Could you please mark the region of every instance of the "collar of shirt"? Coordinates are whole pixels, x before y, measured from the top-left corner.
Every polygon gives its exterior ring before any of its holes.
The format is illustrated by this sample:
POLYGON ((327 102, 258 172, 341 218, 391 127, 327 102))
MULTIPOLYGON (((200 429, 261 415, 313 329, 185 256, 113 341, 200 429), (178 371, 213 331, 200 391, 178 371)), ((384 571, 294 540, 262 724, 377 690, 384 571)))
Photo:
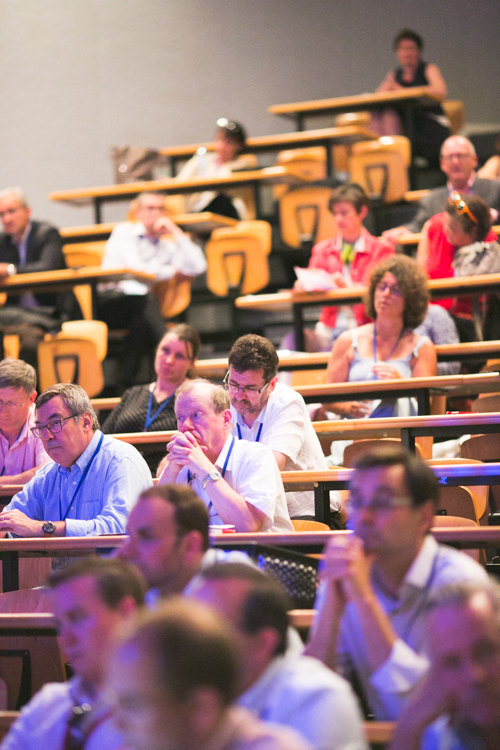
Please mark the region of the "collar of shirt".
POLYGON ((92 457, 96 449, 101 434, 101 430, 96 430, 91 441, 85 450, 71 467, 64 467, 60 465, 58 467, 58 471, 63 474, 70 474, 76 465, 82 474, 83 473, 88 463, 92 457))
MULTIPOLYGON (((361 233, 359 237, 353 244, 354 251, 357 253, 366 253, 365 243, 365 239, 367 230, 364 228, 362 228, 361 233)), ((341 252, 342 246, 344 239, 340 233, 338 233, 335 238, 336 244, 335 251, 341 252)))
POLYGON ((21 239, 19 243, 14 242, 18 250, 19 257, 20 261, 20 265, 25 265, 27 258, 27 248, 28 240, 32 225, 31 222, 29 222, 21 239))
MULTIPOLYGON (((247 431, 247 435, 249 435, 253 432, 257 432, 260 424, 264 422, 267 409, 269 401, 269 398, 263 409, 259 413, 256 418, 252 426, 250 428, 244 421, 244 417, 233 408, 232 411, 236 416, 236 420, 240 427, 247 431)), ((244 437, 243 433, 242 435, 245 439, 249 439, 244 437)))
MULTIPOLYGON (((468 194, 472 193, 473 186, 476 178, 476 173, 477 172, 473 171, 467 183, 467 189, 466 193, 468 194)), ((451 182, 447 182, 447 187, 449 195, 453 192, 459 192, 452 186, 451 182)))
POLYGON ((409 585, 419 589, 424 589, 427 585, 431 575, 434 562, 439 546, 433 536, 427 534, 419 551, 408 571, 404 580, 403 585, 409 585))

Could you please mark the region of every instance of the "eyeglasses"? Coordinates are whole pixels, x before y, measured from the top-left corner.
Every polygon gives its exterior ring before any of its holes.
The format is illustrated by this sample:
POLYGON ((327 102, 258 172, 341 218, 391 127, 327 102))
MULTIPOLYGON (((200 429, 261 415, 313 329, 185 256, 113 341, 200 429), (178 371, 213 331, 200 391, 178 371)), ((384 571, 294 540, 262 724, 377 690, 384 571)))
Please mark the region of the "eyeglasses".
POLYGON ((23 403, 19 402, 9 401, 4 402, 4 401, 0 399, 0 410, 3 410, 4 408, 8 411, 13 411, 18 409, 22 407, 23 403))
POLYGON ((260 389, 255 386, 243 386, 234 382, 229 381, 229 370, 224 377, 223 383, 223 387, 228 391, 234 393, 240 391, 244 394, 260 394, 270 383, 270 381, 266 382, 260 389))
POLYGON ((455 192, 451 192, 449 199, 449 203, 453 206, 456 213, 460 215, 466 214, 470 219, 473 223, 477 224, 478 222, 477 218, 473 215, 470 209, 459 193, 455 192))
POLYGON ((62 431, 63 424, 66 420, 80 417, 76 413, 65 418, 58 419, 52 420, 44 425, 38 425, 34 427, 30 428, 33 435, 38 438, 42 438, 47 430, 52 434, 56 434, 62 431))
POLYGON ((165 205, 161 204, 162 205, 150 205, 142 206, 141 205, 140 210, 146 212, 152 212, 156 211, 164 213, 166 209, 165 205))
POLYGON ((398 286, 389 284, 385 282, 380 282, 376 288, 379 292, 383 293, 388 290, 390 294, 396 297, 401 297, 402 293, 398 286))
POLYGON ((455 153, 453 154, 443 155, 441 156, 441 160, 445 162, 450 162, 454 159, 455 159, 460 162, 461 162, 465 161, 473 156, 474 155, 470 154, 455 153))
POLYGON ((361 510, 369 510, 375 512, 385 512, 402 507, 408 507, 413 504, 412 499, 408 497, 397 497, 386 495, 381 495, 373 497, 369 502, 365 502, 363 498, 355 495, 351 495, 347 503, 348 510, 352 512, 358 512, 361 510))

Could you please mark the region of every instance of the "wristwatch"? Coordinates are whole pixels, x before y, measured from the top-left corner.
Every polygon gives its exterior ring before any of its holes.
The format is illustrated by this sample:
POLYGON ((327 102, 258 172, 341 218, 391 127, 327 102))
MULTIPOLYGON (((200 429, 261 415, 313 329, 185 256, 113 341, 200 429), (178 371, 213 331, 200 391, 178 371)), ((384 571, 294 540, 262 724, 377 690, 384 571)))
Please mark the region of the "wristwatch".
POLYGON ((51 521, 47 521, 43 524, 42 529, 45 534, 52 534, 55 532, 56 528, 55 524, 51 521))
POLYGON ((209 482, 212 481, 217 481, 222 478, 221 474, 218 470, 214 468, 204 477, 201 483, 202 484, 202 488, 205 489, 209 482))
POLYGON ((7 266, 7 274, 9 277, 15 275, 16 275, 16 266, 12 263, 7 266))

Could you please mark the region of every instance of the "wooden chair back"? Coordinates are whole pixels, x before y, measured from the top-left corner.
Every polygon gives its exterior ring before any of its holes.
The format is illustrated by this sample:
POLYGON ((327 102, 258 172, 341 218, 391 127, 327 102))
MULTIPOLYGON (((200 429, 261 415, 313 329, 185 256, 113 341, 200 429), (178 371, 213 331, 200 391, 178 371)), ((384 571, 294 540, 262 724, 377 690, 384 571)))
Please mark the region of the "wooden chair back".
POLYGON ((361 141, 352 145, 352 154, 389 152, 396 151, 401 153, 404 159, 406 167, 411 166, 411 145, 409 140, 406 136, 397 135, 393 136, 381 136, 380 139, 361 141))
POLYGON ((326 524, 316 521, 308 520, 292 519, 292 523, 294 530, 298 532, 317 531, 330 531, 330 527, 326 524))
POLYGON ((271 248, 271 227, 267 222, 261 221, 240 222, 236 227, 219 228, 213 231, 210 241, 206 244, 207 267, 207 285, 211 292, 218 296, 224 297, 231 293, 239 295, 251 294, 264 288, 269 283, 269 267, 268 258, 271 248))
MULTIPOLYGON (((456 527, 477 527, 478 524, 471 519, 459 516, 447 515, 436 515, 433 519, 433 527, 445 528, 456 527)), ((473 558, 477 562, 483 565, 486 565, 486 556, 484 550, 468 549, 464 549, 463 552, 473 558)))
POLYGON ((290 191, 281 198, 279 207, 280 215, 280 225, 281 237, 286 244, 294 248, 300 249, 307 243, 315 243, 335 235, 337 231, 336 220, 328 208, 328 203, 332 192, 329 187, 311 186, 290 191))
POLYGON ((400 151, 383 149, 367 152, 355 153, 348 159, 350 180, 361 185, 369 197, 374 201, 381 203, 393 203, 403 200, 405 194, 409 189, 408 169, 405 162, 405 158, 400 151))
MULTIPOLYGON (((92 267, 101 267, 106 241, 94 241, 96 242, 81 243, 65 245, 63 250, 67 266, 71 268, 92 267)), ((74 292, 83 314, 84 319, 88 320, 92 320, 92 290, 90 285, 80 285, 74 287, 74 292)))
MULTIPOLYGON (((399 446, 401 442, 398 438, 376 438, 372 439, 357 440, 345 447, 344 454, 344 467, 352 468, 358 459, 365 453, 369 451, 374 451, 388 446, 395 447, 399 446)), ((420 452, 418 446, 416 446, 417 455, 420 457, 420 452)))
POLYGON ((158 299, 161 311, 164 318, 170 318, 175 317, 185 310, 189 306, 191 299, 191 291, 192 277, 177 273, 172 278, 157 282, 154 287, 154 291, 158 299))
POLYGON ((0 710, 0 742, 2 742, 4 738, 10 729, 11 725, 20 717, 20 712, 16 711, 0 710))
POLYGON ((59 647, 54 618, 49 614, 0 614, 0 679, 4 680, 7 686, 7 710, 18 710, 29 701, 34 694, 39 691, 45 683, 65 681, 67 677, 63 659, 59 647))
POLYGON ((458 133, 464 127, 466 119, 466 112, 464 102, 457 100, 446 100, 441 103, 445 113, 445 115, 450 119, 450 130, 452 135, 458 133))
POLYGON ((301 149, 295 149, 285 150, 278 153, 276 164, 278 166, 285 166, 289 173, 297 176, 306 181, 311 181, 322 180, 326 178, 326 156, 324 147, 319 146, 301 149))
MULTIPOLYGON (((489 487, 486 485, 478 486, 473 485, 464 487, 470 492, 473 501, 475 514, 474 519, 478 524, 488 525, 488 513, 489 509, 488 505, 489 487)), ((483 463, 480 461, 468 458, 447 458, 445 459, 432 459, 427 461, 429 466, 436 466, 454 464, 483 463)), ((445 497, 446 493, 444 491, 452 488, 441 486, 441 491, 445 497)), ((460 515, 459 513, 454 515, 460 515)))
MULTIPOLYGON (((493 433, 482 435, 473 435, 462 443, 460 449, 461 458, 472 459, 484 462, 500 461, 500 433, 493 433)), ((491 484, 489 496, 489 509, 495 508, 500 509, 500 486, 491 484)))
POLYGON ((99 359, 96 346, 92 340, 76 338, 60 338, 56 337, 50 340, 41 342, 38 347, 39 388, 42 392, 55 383, 66 382, 76 383, 82 387, 90 397, 97 396, 102 390, 104 386, 104 381, 102 365, 99 359))
POLYGON ((105 358, 107 353, 108 331, 107 325, 103 322, 98 320, 84 320, 80 321, 69 321, 62 323, 61 330, 56 336, 57 339, 66 339, 68 338, 90 340, 95 344, 98 359, 101 363, 105 358))

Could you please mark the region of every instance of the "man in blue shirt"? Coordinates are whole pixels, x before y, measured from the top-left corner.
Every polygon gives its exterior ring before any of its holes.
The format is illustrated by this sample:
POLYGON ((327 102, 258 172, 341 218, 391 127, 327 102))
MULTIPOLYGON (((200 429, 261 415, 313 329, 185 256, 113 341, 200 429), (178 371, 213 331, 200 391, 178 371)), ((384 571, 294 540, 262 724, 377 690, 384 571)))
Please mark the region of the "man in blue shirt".
POLYGON ((81 536, 99 534, 124 533, 128 515, 133 504, 140 493, 152 485, 151 474, 145 461, 134 447, 103 434, 88 396, 80 386, 72 384, 56 384, 39 396, 36 402, 36 420, 32 432, 42 440, 46 452, 54 462, 40 469, 32 480, 12 500, 0 516, 0 532, 10 532, 23 537, 62 536, 81 536))

